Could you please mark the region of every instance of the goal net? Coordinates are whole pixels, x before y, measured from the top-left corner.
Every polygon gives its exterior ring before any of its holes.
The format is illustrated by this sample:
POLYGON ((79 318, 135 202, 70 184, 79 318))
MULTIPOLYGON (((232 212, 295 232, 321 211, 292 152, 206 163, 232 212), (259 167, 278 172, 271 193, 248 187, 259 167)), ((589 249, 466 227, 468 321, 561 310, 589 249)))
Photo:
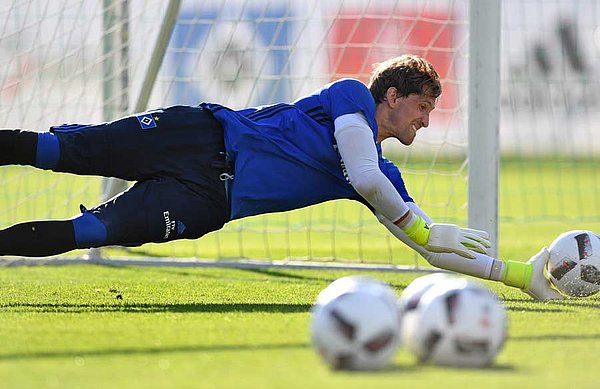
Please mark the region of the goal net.
MULTIPOLYGON (((444 91, 427 129, 420 132, 415 145, 407 148, 392 140, 384 142, 384 153, 400 166, 410 194, 435 221, 466 224, 468 207, 467 96, 469 48, 469 2, 465 0, 345 0, 333 1, 303 0, 233 0, 182 1, 148 101, 146 108, 211 101, 235 108, 293 100, 343 76, 367 81, 372 64, 403 53, 416 53, 430 60, 441 75, 444 91)), ((506 256, 531 254, 564 230, 581 227, 600 230, 599 143, 596 136, 597 74, 600 8, 584 0, 567 15, 562 11, 571 1, 503 1, 501 130, 500 253, 506 256)), ((136 111, 170 2, 155 0, 19 0, 0 3, 0 17, 3 27, 0 40, 0 125, 45 131, 49 126, 66 122, 88 123, 112 120, 136 111)), ((226 224, 224 229, 194 241, 150 244, 127 251, 127 255, 218 259, 299 259, 425 266, 425 262, 390 235, 362 205, 348 201, 334 201, 294 211, 248 218, 226 224)), ((101 178, 44 172, 25 167, 0 168, 0 211, 4 225, 32 219, 74 217, 80 203, 91 207, 104 199, 106 185, 101 178)), ((109 255, 124 255, 120 248, 110 248, 109 255)))

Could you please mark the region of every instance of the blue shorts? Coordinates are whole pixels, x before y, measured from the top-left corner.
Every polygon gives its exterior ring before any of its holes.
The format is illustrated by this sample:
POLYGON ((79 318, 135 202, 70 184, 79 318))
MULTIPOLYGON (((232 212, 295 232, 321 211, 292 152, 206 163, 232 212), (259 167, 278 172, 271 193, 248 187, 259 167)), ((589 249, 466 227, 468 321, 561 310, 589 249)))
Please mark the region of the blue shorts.
POLYGON ((167 108, 148 112, 97 125, 63 125, 50 128, 58 139, 60 154, 57 165, 53 170, 83 175, 96 175, 119 178, 136 182, 131 188, 99 206, 89 209, 82 207, 82 211, 96 216, 106 229, 105 237, 99 241, 92 239, 90 246, 114 245, 135 246, 150 242, 164 242, 176 239, 194 239, 221 228, 229 219, 229 209, 224 185, 219 176, 226 171, 223 129, 208 110, 198 107, 174 106, 167 108))

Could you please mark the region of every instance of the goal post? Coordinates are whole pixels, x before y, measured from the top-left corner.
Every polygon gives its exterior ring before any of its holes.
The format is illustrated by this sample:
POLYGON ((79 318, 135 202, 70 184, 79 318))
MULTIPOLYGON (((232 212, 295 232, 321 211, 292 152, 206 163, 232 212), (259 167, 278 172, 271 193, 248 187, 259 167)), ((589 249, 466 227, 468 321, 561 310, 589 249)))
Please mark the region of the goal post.
POLYGON ((469 87, 468 154, 469 158, 468 211, 468 226, 489 232, 492 246, 490 253, 493 257, 498 255, 498 212, 500 145, 499 141, 500 119, 500 44, 501 4, 500 0, 470 1, 469 36, 470 42, 469 59, 469 87))

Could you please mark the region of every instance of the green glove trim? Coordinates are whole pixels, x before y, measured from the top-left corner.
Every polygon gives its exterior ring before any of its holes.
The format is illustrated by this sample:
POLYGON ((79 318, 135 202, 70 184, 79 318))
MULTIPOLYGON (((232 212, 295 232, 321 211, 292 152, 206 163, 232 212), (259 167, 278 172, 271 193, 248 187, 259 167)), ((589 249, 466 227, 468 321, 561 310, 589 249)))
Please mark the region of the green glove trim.
POLYGON ((416 215, 416 221, 411 225, 407 227, 404 231, 409 238, 420 246, 424 246, 428 243, 429 239, 430 232, 429 227, 426 222, 422 217, 416 215))
POLYGON ((532 276, 533 272, 533 265, 528 263, 522 262, 506 260, 505 263, 505 268, 502 277, 502 281, 505 285, 512 286, 522 289, 528 289, 532 276))

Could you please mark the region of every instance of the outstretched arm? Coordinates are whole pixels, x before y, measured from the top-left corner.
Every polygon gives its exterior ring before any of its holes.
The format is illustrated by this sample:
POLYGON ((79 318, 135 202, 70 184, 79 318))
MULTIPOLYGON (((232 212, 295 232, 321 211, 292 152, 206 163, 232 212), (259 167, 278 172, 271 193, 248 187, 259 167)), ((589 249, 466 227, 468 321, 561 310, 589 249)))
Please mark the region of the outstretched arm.
POLYGON ((485 255, 489 246, 487 235, 484 231, 464 229, 452 224, 434 224, 416 204, 404 201, 394 186, 379 167, 378 157, 373 138, 373 133, 361 113, 340 116, 335 122, 335 137, 351 183, 357 192, 366 199, 375 210, 379 220, 385 225, 392 234, 417 251, 433 266, 485 279, 501 281, 507 285, 519 288, 533 297, 542 300, 563 298, 543 276, 543 269, 547 260, 543 250, 526 263, 514 261, 502 261, 485 255))
MULTIPOLYGON (((500 281, 509 286, 516 287, 536 299, 541 300, 560 299, 564 298, 559 292, 554 289, 544 275, 543 270, 548 258, 548 250, 544 248, 527 262, 510 261, 502 261, 481 253, 473 253, 473 259, 467 259, 454 253, 446 253, 432 252, 414 243, 400 228, 380 214, 376 214, 378 219, 392 234, 419 253, 432 265, 439 268, 484 279, 500 281)), ((412 211, 431 223, 431 219, 414 203, 408 202, 407 205, 412 211)))
MULTIPOLYGON (((404 243, 416 251, 432 265, 439 268, 469 275, 484 279, 501 280, 503 266, 503 262, 488 256, 485 254, 471 252, 472 257, 466 258, 456 253, 444 253, 431 251, 424 247, 418 245, 409 238, 404 231, 380 214, 376 214, 379 221, 395 236, 404 243)), ((431 223, 431 219, 415 204, 410 202, 407 204, 411 211, 420 216, 425 220, 431 223)))
POLYGON ((340 154, 345 165, 350 182, 356 191, 369 202, 375 210, 403 231, 410 240, 430 251, 437 252, 453 252, 468 258, 474 258, 473 251, 485 253, 489 245, 487 234, 481 231, 460 228, 450 224, 434 224, 430 227, 424 218, 411 210, 406 204, 394 186, 379 167, 378 156, 373 137, 373 133, 363 115, 359 113, 340 116, 335 121, 335 136, 340 154))

